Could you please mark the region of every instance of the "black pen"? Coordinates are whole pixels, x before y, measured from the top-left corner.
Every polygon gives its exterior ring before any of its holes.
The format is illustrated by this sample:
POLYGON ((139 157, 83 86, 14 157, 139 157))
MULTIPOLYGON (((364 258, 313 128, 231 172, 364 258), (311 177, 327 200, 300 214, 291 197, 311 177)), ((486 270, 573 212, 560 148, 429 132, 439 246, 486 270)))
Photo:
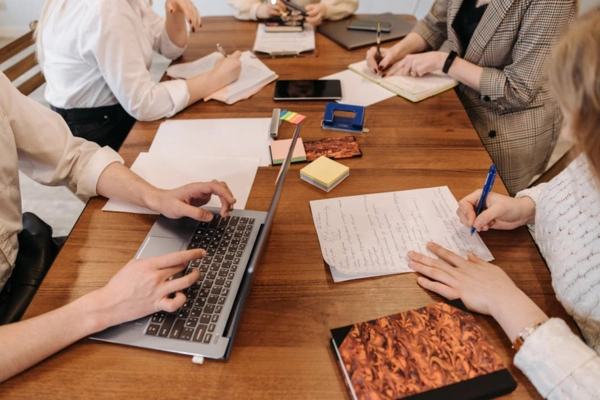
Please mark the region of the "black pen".
POLYGON ((216 46, 218 50, 224 57, 228 57, 228 55, 222 46, 218 43, 217 42, 216 46))
POLYGON ((377 22, 377 27, 376 46, 376 51, 375 60, 377 65, 377 69, 379 72, 379 64, 381 61, 381 53, 380 49, 381 37, 381 24, 377 22))

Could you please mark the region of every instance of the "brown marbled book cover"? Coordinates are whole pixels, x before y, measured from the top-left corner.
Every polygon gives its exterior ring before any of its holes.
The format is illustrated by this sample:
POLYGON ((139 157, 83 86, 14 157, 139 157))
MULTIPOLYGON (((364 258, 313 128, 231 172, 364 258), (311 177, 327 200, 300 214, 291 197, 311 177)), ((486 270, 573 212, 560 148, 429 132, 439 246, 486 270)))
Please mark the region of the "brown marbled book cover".
POLYGON ((332 330, 332 344, 351 395, 354 399, 433 399, 487 399, 511 392, 516 388, 516 383, 471 314, 443 302, 432 305, 332 330))
POLYGON ((315 141, 310 141, 304 142, 304 146, 306 153, 306 161, 310 162, 315 160, 321 156, 325 156, 332 159, 339 159, 357 157, 363 156, 361 152, 354 136, 345 136, 343 137, 330 137, 315 141))

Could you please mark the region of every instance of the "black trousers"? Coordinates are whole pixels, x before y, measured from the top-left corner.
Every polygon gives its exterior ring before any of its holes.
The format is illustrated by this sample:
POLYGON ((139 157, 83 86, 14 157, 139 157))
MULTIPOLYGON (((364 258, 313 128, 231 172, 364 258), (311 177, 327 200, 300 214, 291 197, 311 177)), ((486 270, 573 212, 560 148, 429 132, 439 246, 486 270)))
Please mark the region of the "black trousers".
POLYGON ((88 108, 63 109, 51 106, 52 110, 60 114, 66 122, 74 136, 81 137, 94 142, 102 146, 109 146, 117 152, 136 121, 133 117, 126 112, 120 104, 111 106, 88 108))

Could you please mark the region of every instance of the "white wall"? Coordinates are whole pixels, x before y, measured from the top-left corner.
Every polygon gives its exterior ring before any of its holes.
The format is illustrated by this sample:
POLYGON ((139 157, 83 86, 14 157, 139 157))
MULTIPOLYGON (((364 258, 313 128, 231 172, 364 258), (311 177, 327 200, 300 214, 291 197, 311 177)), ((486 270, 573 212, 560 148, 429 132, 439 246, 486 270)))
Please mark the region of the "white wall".
MULTIPOLYGON (((26 32, 30 21, 38 19, 44 0, 0 0, 0 37, 14 37, 26 32)), ((388 12, 412 14, 418 19, 423 17, 429 10, 434 0, 361 0, 357 13, 377 13, 388 12)), ((231 15, 231 10, 225 0, 193 0, 203 16, 224 15, 231 15)), ((581 11, 583 12, 593 6, 600 6, 600 0, 581 0, 581 11)), ((164 15, 164 8, 165 0, 153 0, 153 7, 159 14, 164 15)))

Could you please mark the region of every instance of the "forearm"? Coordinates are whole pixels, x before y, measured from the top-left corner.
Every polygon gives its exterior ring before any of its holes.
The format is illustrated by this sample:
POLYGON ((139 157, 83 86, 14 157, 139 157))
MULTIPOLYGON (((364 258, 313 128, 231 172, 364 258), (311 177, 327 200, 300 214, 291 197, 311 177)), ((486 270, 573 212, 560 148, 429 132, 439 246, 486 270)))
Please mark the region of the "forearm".
POLYGON ((126 167, 119 163, 112 163, 104 170, 99 179, 97 185, 97 192, 98 194, 111 199, 123 201, 133 205, 141 206, 156 211, 156 205, 152 204, 152 199, 156 199, 160 190, 150 184, 126 167))
MULTIPOLYGON (((457 57, 454 61, 450 67, 447 74, 461 83, 477 91, 480 91, 480 82, 483 68, 478 66, 463 59, 457 57)), ((445 61, 445 58, 442 63, 442 68, 445 61)))
POLYGON ((491 313, 494 318, 502 328, 511 342, 514 342, 520 332, 526 327, 532 324, 545 321, 548 317, 526 294, 516 287, 515 292, 509 296, 504 296, 495 306, 491 313))
POLYGON ((0 383, 25 370, 60 350, 80 339, 107 327, 93 310, 92 301, 94 294, 90 293, 73 302, 51 312, 29 319, 0 327, 0 347, 2 351, 2 357, 0 357, 0 383))
POLYGON ((204 98, 225 86, 224 77, 220 76, 218 71, 214 70, 207 73, 196 76, 186 80, 189 94, 188 106, 204 98))
POLYGON ((405 56, 411 54, 420 53, 428 49, 428 45, 426 41, 419 35, 413 32, 411 32, 402 40, 393 46, 392 49, 396 54, 393 61, 394 62, 402 60, 405 56))
POLYGON ((188 40, 188 34, 185 19, 184 13, 182 12, 171 13, 167 10, 166 20, 165 24, 165 28, 171 41, 176 45, 180 47, 186 47, 188 40))

